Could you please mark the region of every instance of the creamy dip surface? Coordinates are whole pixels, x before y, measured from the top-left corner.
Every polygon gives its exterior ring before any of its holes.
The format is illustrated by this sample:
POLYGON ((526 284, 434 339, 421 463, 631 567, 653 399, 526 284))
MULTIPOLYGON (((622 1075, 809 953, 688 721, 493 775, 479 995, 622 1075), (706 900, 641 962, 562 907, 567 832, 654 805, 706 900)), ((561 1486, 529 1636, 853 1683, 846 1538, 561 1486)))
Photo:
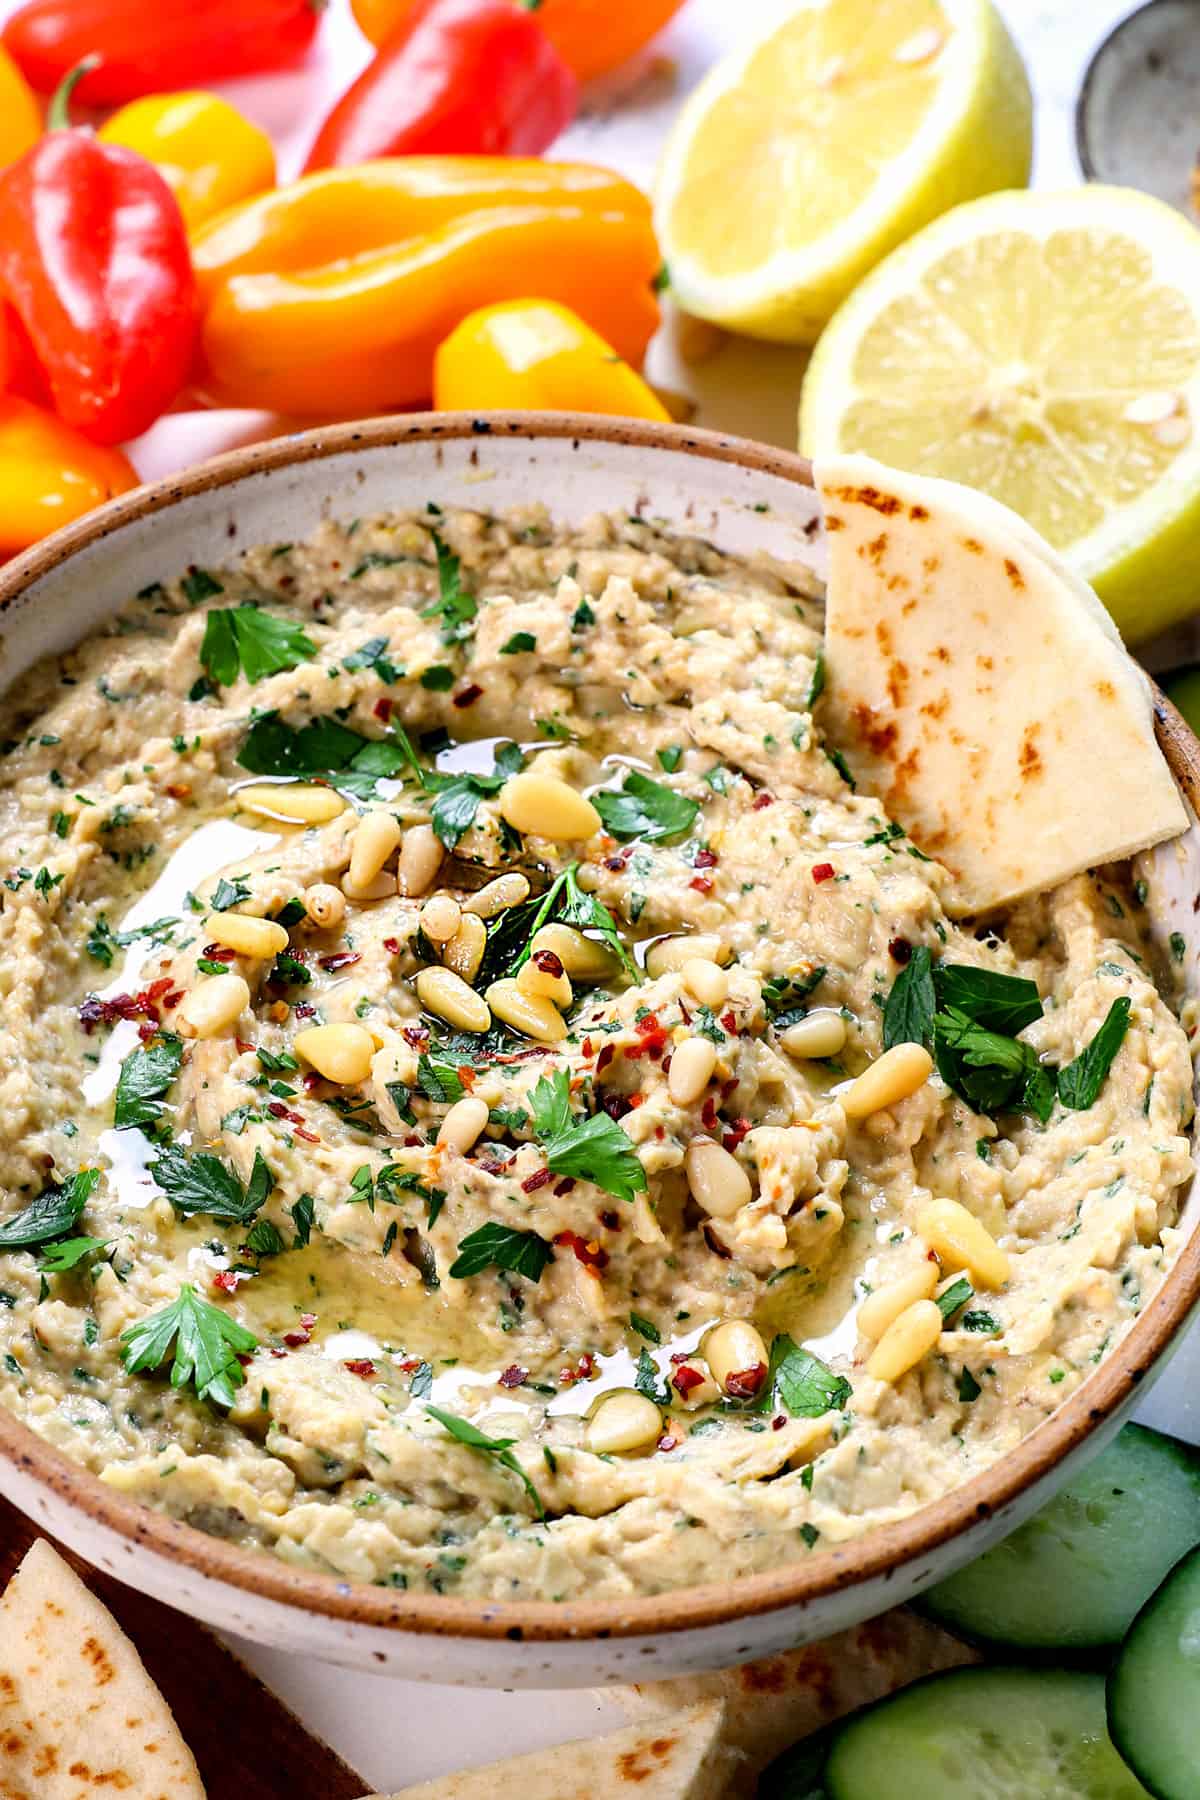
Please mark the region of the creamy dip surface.
POLYGON ((803 574, 742 562, 628 517, 561 530, 536 506, 502 518, 430 506, 423 514, 340 524, 144 590, 104 630, 20 680, 0 719, 1 963, 6 1039, 0 1090, 0 1400, 111 1487, 206 1531, 346 1579, 469 1596, 576 1599, 656 1592, 805 1559, 933 1500, 1003 1455, 1062 1401, 1124 1334, 1173 1259, 1193 1106, 1190 1051, 1146 930, 1145 882, 1126 868, 1083 876, 982 926, 945 916, 950 879, 861 791, 823 730, 820 596, 803 574), (855 1078, 905 1041, 872 1096, 855 1078))

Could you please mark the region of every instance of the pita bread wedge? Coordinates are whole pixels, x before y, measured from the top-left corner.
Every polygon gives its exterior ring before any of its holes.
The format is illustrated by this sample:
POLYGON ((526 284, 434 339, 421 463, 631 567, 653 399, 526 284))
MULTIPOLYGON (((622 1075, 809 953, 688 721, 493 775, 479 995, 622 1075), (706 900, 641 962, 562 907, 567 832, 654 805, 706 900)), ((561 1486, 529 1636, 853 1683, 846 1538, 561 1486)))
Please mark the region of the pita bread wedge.
POLYGON ((591 1739, 574 1742, 456 1774, 403 1790, 391 1800, 493 1800, 510 1793, 520 1800, 666 1800, 723 1800, 738 1759, 721 1741, 724 1707, 717 1699, 645 1718, 637 1724, 591 1739))
POLYGON ((204 1791, 193 1757, 180 1736, 169 1709, 146 1672, 135 1649, 108 1612, 48 1543, 41 1539, 30 1548, 0 1600, 0 1796, 12 1800, 204 1800, 204 1791))
POLYGON ((813 471, 824 505, 830 564, 827 601, 828 729, 862 785, 881 798, 918 847, 947 866, 956 880, 946 908, 956 916, 978 913, 1056 885, 1082 869, 1127 857, 1186 830, 1188 815, 1155 739, 1149 682, 1123 650, 1118 633, 1096 596, 1023 521, 998 502, 951 482, 898 472, 862 455, 828 458, 813 471))
POLYGON ((613 1691, 635 1712, 653 1716, 706 1701, 726 1703, 722 1739, 738 1756, 725 1791, 726 1800, 752 1800, 760 1772, 791 1745, 859 1707, 887 1695, 930 1673, 980 1660, 978 1652, 910 1610, 898 1608, 823 1641, 723 1671, 671 1679, 613 1691))

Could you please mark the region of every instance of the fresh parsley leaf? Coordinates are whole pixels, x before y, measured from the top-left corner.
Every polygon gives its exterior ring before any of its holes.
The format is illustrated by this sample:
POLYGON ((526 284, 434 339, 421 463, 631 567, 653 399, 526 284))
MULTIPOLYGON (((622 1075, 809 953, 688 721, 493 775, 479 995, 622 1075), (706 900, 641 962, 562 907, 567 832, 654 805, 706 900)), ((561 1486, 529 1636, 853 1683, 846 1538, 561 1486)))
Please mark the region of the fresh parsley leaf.
POLYGON ((1033 981, 973 966, 940 962, 935 977, 939 1002, 943 1009, 954 1008, 988 1031, 1013 1037, 1042 1016, 1043 1009, 1036 985, 1033 981))
POLYGON ((536 650, 536 637, 528 632, 520 631, 512 634, 504 644, 500 647, 499 654, 506 656, 531 653, 536 650))
POLYGON ((295 1231, 292 1248, 297 1249, 305 1247, 309 1244, 314 1223, 315 1205, 314 1197, 308 1193, 302 1193, 290 1209, 295 1231))
POLYGON ((676 771, 680 765, 684 752, 682 744, 675 744, 660 748, 656 752, 656 758, 665 772, 672 773, 676 771))
POLYGON ((260 1258, 281 1254, 285 1248, 283 1239, 278 1229, 271 1221, 259 1218, 253 1225, 244 1242, 244 1249, 252 1255, 260 1258))
POLYGON ((958 1398, 965 1403, 970 1403, 977 1399, 982 1391, 980 1385, 969 1368, 963 1367, 959 1372, 956 1383, 958 1398))
POLYGON ((516 1440, 511 1438, 490 1438, 469 1422, 445 1411, 430 1403, 426 1403, 426 1413, 435 1418, 454 1439, 471 1448, 493 1456, 499 1464, 517 1476, 529 1496, 539 1520, 545 1520, 546 1513, 537 1490, 510 1448, 516 1440))
POLYGON ((176 1389, 193 1385, 199 1398, 226 1409, 233 1404, 236 1388, 244 1384, 245 1374, 237 1358, 257 1348, 257 1337, 225 1312, 198 1296, 191 1284, 184 1283, 175 1302, 128 1327, 120 1336, 122 1361, 129 1374, 160 1368, 175 1346, 169 1380, 176 1389))
POLYGON ((251 773, 305 779, 322 778, 360 799, 373 798, 380 778, 399 778, 415 763, 411 747, 399 732, 385 738, 367 738, 329 717, 320 717, 299 728, 288 726, 273 711, 253 722, 236 760, 251 773))
MULTIPOLYGON (((1032 1047, 981 1026, 956 1007, 934 1015, 934 1051, 939 1071, 947 1084, 978 1112, 989 1113, 1021 1107, 1029 1084, 1039 1066, 1032 1047)), ((1034 1099, 1041 1099, 1035 1084, 1034 1099)))
POLYGON ((632 978, 637 978, 636 970, 620 938, 615 920, 603 903, 580 888, 576 878, 577 864, 571 864, 557 876, 545 893, 501 912, 489 924, 486 945, 477 983, 481 990, 498 978, 515 975, 529 958, 533 938, 544 923, 555 921, 596 932, 632 978))
POLYGON ((371 669, 385 685, 391 685, 403 678, 404 670, 387 656, 388 640, 387 636, 376 636, 367 640, 342 661, 342 667, 347 673, 365 669, 371 669))
POLYGON ((853 1393, 850 1381, 835 1373, 817 1357, 794 1341, 788 1334, 778 1334, 772 1342, 768 1377, 754 1405, 756 1411, 771 1411, 777 1392, 789 1414, 794 1417, 818 1418, 829 1411, 843 1409, 853 1393))
POLYGON ((806 1010, 805 1003, 828 972, 823 965, 801 975, 783 975, 770 977, 762 986, 762 998, 768 1019, 781 1028, 796 1021, 806 1010), (783 1018, 784 1014, 794 1015, 783 1018))
POLYGON ((262 1069, 269 1073, 275 1073, 298 1070, 299 1064, 295 1056, 289 1051, 273 1052, 259 1045, 256 1049, 257 1059, 262 1069))
POLYGON ((311 983, 312 973, 298 957, 285 951, 276 955, 267 979, 286 985, 307 985, 311 983))
POLYGON ((568 1074, 559 1068, 550 1075, 541 1077, 528 1096, 534 1132, 545 1152, 548 1167, 556 1174, 585 1178, 619 1199, 629 1200, 647 1188, 646 1173, 626 1132, 604 1112, 577 1120, 570 1111, 568 1074))
POLYGON ((78 1171, 67 1186, 50 1188, 0 1225, 0 1252, 29 1248, 46 1243, 71 1231, 101 1177, 98 1168, 78 1171))
POLYGON ((962 1329, 971 1332, 999 1335, 1001 1328, 999 1322, 991 1313, 981 1310, 971 1310, 964 1313, 959 1323, 962 1329))
POLYGON ((223 584, 208 571, 198 567, 193 567, 181 578, 180 587, 190 605, 196 605, 205 599, 214 597, 224 592, 223 584))
POLYGON ((660 1345, 662 1340, 660 1330, 651 1322, 632 1310, 629 1315, 629 1321, 630 1327, 649 1342, 656 1345, 660 1345))
POLYGON ((87 1236, 76 1236, 46 1245, 42 1250, 38 1266, 44 1273, 62 1273, 72 1270, 92 1253, 106 1248, 109 1241, 87 1236))
POLYGON ((462 589, 460 561, 437 532, 433 530, 432 535, 436 555, 439 586, 439 599, 422 609, 422 617, 440 617, 442 640, 447 644, 464 641, 473 631, 478 609, 477 600, 462 589))
POLYGON ((823 692, 826 684, 826 665, 823 649, 817 649, 805 701, 805 710, 810 713, 823 692))
POLYGON ((536 1232, 518 1230, 496 1222, 489 1222, 459 1241, 458 1255, 449 1272, 452 1278, 466 1279, 492 1267, 520 1274, 536 1283, 553 1255, 551 1248, 536 1232))
POLYGON ((592 795, 592 800, 607 830, 619 839, 643 838, 653 841, 679 837, 689 830, 700 809, 698 803, 634 770, 627 770, 621 790, 603 790, 592 795))
POLYGON ((911 1042, 928 1047, 932 1041, 933 1021, 937 1006, 930 950, 924 945, 915 948, 907 965, 900 970, 889 993, 883 1015, 883 1039, 885 1051, 900 1043, 911 1042))
POLYGON ((297 622, 279 618, 253 604, 241 604, 232 608, 210 610, 200 651, 200 663, 211 680, 220 686, 231 686, 241 671, 252 685, 267 676, 294 667, 316 655, 316 646, 297 622))
POLYGON ((165 1034, 148 1046, 134 1050, 121 1065, 114 1103, 114 1125, 119 1129, 151 1125, 161 1116, 163 1098, 179 1073, 183 1051, 182 1039, 165 1034))
POLYGON ((965 1276, 961 1276, 937 1298, 936 1302, 942 1315, 943 1321, 947 1322, 974 1297, 974 1289, 969 1279, 965 1276))
POLYGON ((410 1104, 411 1090, 405 1083, 394 1081, 385 1084, 387 1093, 395 1108, 400 1121, 411 1126, 415 1125, 416 1119, 410 1104))
POLYGON ((1131 1008, 1131 1000, 1124 996, 1113 1001, 1105 1018, 1089 1043, 1077 1058, 1058 1071, 1058 1095, 1064 1106, 1074 1110, 1088 1110, 1097 1098, 1127 1032, 1131 1008))
POLYGON ((433 1104, 452 1104, 463 1097, 466 1091, 456 1066, 425 1053, 418 1060, 418 1079, 423 1092, 433 1104))
POLYGON ((256 1152, 249 1184, 245 1188, 237 1175, 214 1155, 202 1152, 189 1157, 177 1146, 164 1146, 150 1167, 157 1184, 168 1196, 176 1212, 185 1217, 201 1213, 234 1223, 250 1224, 273 1188, 273 1178, 260 1150, 256 1152))
POLYGON ((660 1379, 659 1371, 648 1349, 643 1348, 639 1354, 635 1376, 635 1389, 663 1409, 670 1407, 672 1395, 665 1379, 660 1379))
POLYGON ((240 880, 230 881, 221 876, 216 886, 210 903, 212 911, 223 912, 250 898, 250 887, 240 880))

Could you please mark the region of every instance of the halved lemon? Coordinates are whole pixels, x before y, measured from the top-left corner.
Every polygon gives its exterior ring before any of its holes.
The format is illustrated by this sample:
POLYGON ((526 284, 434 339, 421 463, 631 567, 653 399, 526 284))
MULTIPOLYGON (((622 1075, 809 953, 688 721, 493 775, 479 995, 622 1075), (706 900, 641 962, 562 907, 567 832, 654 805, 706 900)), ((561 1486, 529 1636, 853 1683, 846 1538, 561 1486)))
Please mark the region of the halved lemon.
POLYGON ((985 491, 1022 515, 1094 586, 1128 640, 1143 639, 1200 606, 1200 233, 1169 206, 1134 190, 1091 186, 1060 193, 1003 192, 957 208, 887 258, 840 309, 823 336, 807 371, 801 401, 801 445, 813 457, 857 449, 904 469, 953 479, 985 491))
POLYGON ((691 97, 673 128, 660 172, 655 221, 675 294, 686 310, 739 331, 785 342, 811 343, 846 294, 887 252, 928 222, 963 200, 1028 181, 1032 139, 1032 99, 1021 58, 990 0, 805 0, 767 34, 718 63, 691 97))

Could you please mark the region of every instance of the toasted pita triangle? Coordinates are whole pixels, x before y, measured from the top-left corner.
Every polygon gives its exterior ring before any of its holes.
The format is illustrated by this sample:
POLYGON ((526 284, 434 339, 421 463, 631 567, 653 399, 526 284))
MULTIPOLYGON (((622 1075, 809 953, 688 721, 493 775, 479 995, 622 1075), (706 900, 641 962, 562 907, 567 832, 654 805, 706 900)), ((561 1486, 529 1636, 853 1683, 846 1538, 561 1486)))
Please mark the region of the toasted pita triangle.
POLYGON ((1187 812, 1156 742, 1149 682, 1124 651, 1115 627, 1096 596, 1019 517, 994 500, 954 483, 902 473, 861 455, 825 459, 813 471, 824 503, 830 562, 827 602, 828 729, 863 787, 877 794, 920 849, 945 864, 956 880, 946 908, 955 915, 977 913, 1053 886, 1085 868, 1126 858, 1187 829, 1187 812))
POLYGON ((570 1743, 449 1776, 405 1790, 391 1800, 495 1800, 510 1793, 518 1800, 617 1800, 624 1794, 631 1800, 721 1800, 737 1758, 720 1741, 724 1707, 718 1700, 656 1716, 600 1737, 570 1743))
POLYGON ((32 1545, 0 1600, 0 1792, 6 1800, 160 1800, 204 1800, 204 1791, 193 1757, 181 1737, 170 1712, 130 1642, 107 1611, 45 1539, 32 1545))

